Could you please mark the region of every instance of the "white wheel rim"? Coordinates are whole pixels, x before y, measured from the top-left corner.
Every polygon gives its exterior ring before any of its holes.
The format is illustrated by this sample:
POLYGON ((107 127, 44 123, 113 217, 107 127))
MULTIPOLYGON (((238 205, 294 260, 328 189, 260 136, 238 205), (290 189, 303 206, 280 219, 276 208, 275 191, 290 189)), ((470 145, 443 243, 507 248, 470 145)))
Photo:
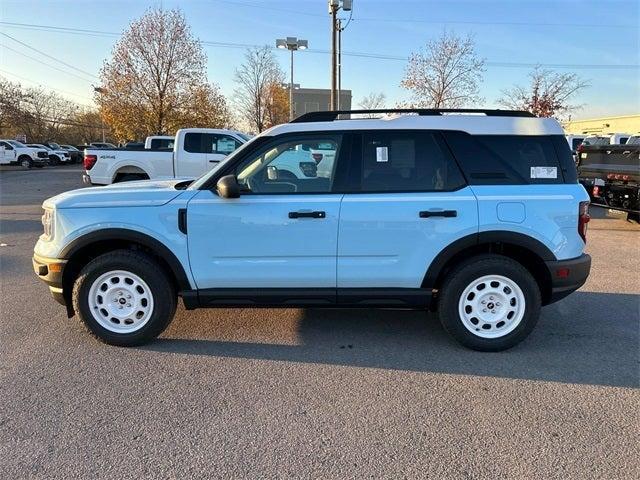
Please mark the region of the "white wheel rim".
POLYGON ((96 279, 90 287, 88 299, 88 304, 94 319, 104 328, 114 333, 125 334, 135 332, 144 326, 149 320, 153 312, 153 296, 149 287, 138 275, 122 270, 106 272, 96 279))
POLYGON ((513 331, 521 323, 526 307, 524 295, 520 287, 513 281, 506 277, 498 275, 488 275, 476 279, 467 286, 460 297, 459 304, 459 315, 465 328, 478 337, 490 339, 503 337, 513 331))

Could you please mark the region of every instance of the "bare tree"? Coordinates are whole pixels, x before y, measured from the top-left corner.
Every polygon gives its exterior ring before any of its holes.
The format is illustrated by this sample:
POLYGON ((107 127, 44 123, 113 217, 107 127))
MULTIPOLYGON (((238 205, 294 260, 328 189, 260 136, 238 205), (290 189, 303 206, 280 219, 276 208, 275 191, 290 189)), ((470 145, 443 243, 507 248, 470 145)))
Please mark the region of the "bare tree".
POLYGON ((248 49, 245 55, 245 62, 235 71, 235 81, 237 85, 235 93, 235 101, 244 120, 249 124, 250 128, 260 132, 267 128, 274 118, 269 119, 269 110, 274 110, 273 104, 278 98, 278 88, 284 81, 284 74, 277 62, 273 53, 267 45, 263 47, 248 49))
POLYGON ((479 85, 482 80, 482 75, 485 70, 485 60, 476 55, 474 42, 471 36, 463 38, 445 31, 440 38, 428 42, 425 49, 420 52, 411 54, 400 85, 412 92, 412 99, 405 105, 432 108, 457 108, 478 103, 483 100, 479 97, 479 85))
POLYGON ((529 74, 530 82, 529 86, 516 86, 502 91, 502 97, 498 100, 499 104, 508 108, 528 111, 540 117, 560 116, 578 107, 569 103, 570 99, 576 95, 579 91, 589 86, 589 82, 572 73, 560 73, 542 68, 538 66, 529 74))
MULTIPOLYGON (((119 138, 141 138, 150 133, 164 134, 173 132, 178 128, 191 125, 190 107, 194 102, 193 94, 217 88, 207 86, 206 71, 206 56, 199 41, 193 36, 184 16, 179 10, 164 10, 160 8, 151 8, 139 19, 132 22, 114 48, 110 59, 105 61, 101 73, 103 92, 96 94, 95 99, 106 122, 115 132, 119 138)), ((199 96, 200 100, 208 100, 214 97, 208 94, 199 96)), ((215 109, 215 105, 207 105, 208 109, 215 109)), ((215 118, 222 112, 217 112, 211 116, 215 118)))
MULTIPOLYGON (((372 110, 385 108, 386 101, 386 97, 384 93, 380 92, 372 92, 366 96, 359 102, 358 107, 365 110, 372 110)), ((364 117, 367 118, 372 118, 376 116, 375 114, 365 114, 364 117)))

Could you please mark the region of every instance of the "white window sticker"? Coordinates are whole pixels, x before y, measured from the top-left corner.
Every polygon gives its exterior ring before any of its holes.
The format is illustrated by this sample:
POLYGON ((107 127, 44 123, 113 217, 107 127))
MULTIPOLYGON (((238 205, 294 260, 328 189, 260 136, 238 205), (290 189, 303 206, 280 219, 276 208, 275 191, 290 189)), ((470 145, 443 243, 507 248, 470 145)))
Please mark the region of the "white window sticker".
POLYGON ((530 178, 535 179, 557 179, 557 167, 543 166, 538 166, 536 167, 531 167, 530 172, 530 178))
POLYGON ((376 147, 376 161, 379 162, 388 162, 388 147, 376 147))

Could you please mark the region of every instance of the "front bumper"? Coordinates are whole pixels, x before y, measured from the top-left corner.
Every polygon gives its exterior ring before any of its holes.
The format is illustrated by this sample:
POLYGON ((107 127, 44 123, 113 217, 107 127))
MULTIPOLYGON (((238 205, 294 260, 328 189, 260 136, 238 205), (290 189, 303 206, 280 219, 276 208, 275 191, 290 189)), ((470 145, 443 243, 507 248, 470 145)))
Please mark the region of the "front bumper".
POLYGON ((581 287, 586 281, 590 272, 591 262, 591 258, 588 254, 584 254, 579 257, 567 260, 551 261, 545 262, 550 274, 551 282, 551 294, 549 299, 546 304, 553 303, 565 297, 581 287))
POLYGON ((34 270, 39 279, 49 286, 50 293, 56 301, 62 305, 67 306, 67 302, 63 293, 63 274, 67 261, 65 260, 44 257, 34 254, 32 261, 34 270))

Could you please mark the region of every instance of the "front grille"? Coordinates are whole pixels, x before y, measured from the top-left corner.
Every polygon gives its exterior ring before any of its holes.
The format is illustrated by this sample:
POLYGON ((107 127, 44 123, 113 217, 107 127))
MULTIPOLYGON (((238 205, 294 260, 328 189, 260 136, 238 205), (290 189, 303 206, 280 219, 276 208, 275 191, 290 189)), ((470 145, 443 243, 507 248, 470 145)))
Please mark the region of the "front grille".
POLYGON ((40 158, 48 158, 48 156, 47 152, 39 151, 38 153, 37 151, 37 156, 40 158))

